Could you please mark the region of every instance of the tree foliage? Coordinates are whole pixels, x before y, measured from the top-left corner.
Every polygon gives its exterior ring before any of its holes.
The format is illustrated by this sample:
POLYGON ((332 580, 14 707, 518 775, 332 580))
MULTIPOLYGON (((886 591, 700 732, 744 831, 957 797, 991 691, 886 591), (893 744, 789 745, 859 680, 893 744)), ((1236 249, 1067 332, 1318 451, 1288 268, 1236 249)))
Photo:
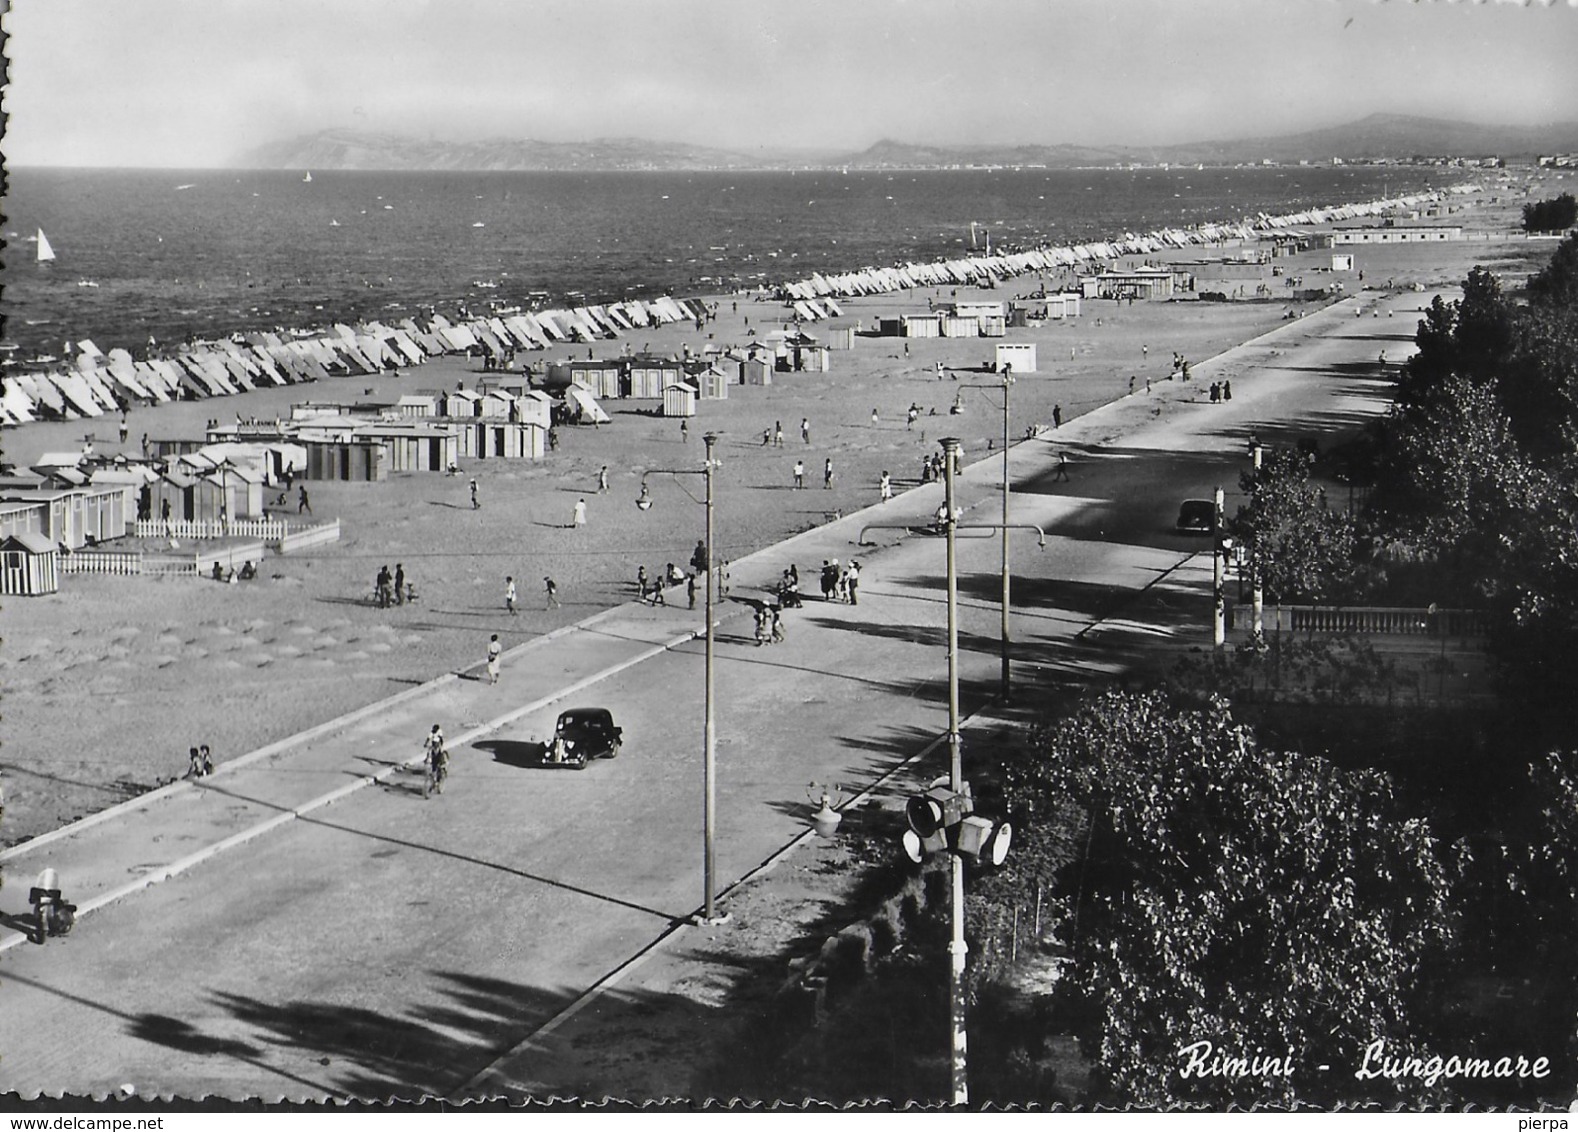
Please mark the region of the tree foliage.
POLYGON ((1578 221, 1578 202, 1571 193, 1563 193, 1553 199, 1525 204, 1523 208, 1523 228, 1529 232, 1560 232, 1573 228, 1578 221))
MULTIPOLYGON (((1073 957, 1064 982, 1084 1006, 1080 1037, 1115 1099, 1147 1106, 1334 1103, 1351 1078, 1317 1072, 1317 1064, 1354 1065, 1363 1047, 1380 1036, 1411 1044, 1410 997, 1425 959, 1445 947, 1450 935, 1447 877, 1427 824, 1395 816, 1388 780, 1374 772, 1346 772, 1319 757, 1262 750, 1219 699, 1200 711, 1178 711, 1161 695, 1110 693, 1092 701, 1040 740, 1040 756, 1011 768, 1008 799, 1029 816, 1067 799, 1090 815, 1089 859, 1068 896, 1072 912, 1062 931, 1073 957), (1183 1049, 1203 1039, 1233 1056, 1292 1057, 1292 1075, 1183 1076, 1183 1049)), ((1020 832, 1032 842, 1040 833, 1033 819, 1020 832)))
POLYGON ((1324 492, 1309 482, 1314 458, 1308 454, 1286 449, 1267 451, 1260 468, 1241 474, 1240 485, 1249 498, 1230 523, 1231 533, 1246 547, 1252 572, 1270 600, 1327 600, 1345 591, 1354 573, 1354 527, 1348 515, 1328 508, 1324 492))
POLYGON ((1578 735, 1559 690, 1578 676, 1578 464, 1578 234, 1564 240, 1545 267, 1528 282, 1522 304, 1504 294, 1494 276, 1478 267, 1465 280, 1463 298, 1457 303, 1433 302, 1417 330, 1418 353, 1404 368, 1394 410, 1381 429, 1369 516, 1381 538, 1413 547, 1460 577, 1499 615, 1496 649, 1506 674, 1502 688, 1532 710, 1527 717, 1564 742, 1578 735))

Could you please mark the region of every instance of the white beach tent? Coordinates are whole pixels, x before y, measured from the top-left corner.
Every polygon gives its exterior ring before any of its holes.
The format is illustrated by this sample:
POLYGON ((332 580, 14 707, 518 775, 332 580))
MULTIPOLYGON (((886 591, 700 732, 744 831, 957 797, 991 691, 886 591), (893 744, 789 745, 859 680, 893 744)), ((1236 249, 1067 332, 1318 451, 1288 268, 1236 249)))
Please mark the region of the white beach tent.
POLYGON ((577 385, 571 385, 565 389, 565 401, 580 422, 597 424, 609 422, 611 418, 603 411, 589 391, 577 385))

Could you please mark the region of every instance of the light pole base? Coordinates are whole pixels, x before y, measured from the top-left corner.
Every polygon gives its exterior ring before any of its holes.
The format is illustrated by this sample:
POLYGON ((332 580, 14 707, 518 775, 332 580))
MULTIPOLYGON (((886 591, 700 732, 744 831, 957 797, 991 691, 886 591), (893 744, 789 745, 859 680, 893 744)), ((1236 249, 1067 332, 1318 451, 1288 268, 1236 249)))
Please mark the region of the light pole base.
POLYGON ((697 913, 690 919, 690 923, 695 926, 710 927, 725 925, 732 920, 732 913, 722 913, 709 918, 702 913, 697 913))

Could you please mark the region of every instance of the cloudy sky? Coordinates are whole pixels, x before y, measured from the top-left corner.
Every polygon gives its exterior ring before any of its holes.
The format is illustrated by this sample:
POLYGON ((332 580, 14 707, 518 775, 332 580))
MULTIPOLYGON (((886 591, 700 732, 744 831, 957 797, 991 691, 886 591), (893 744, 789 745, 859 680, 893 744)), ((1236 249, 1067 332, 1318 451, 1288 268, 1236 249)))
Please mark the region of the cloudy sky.
POLYGON ((460 139, 507 136, 563 141, 627 135, 737 149, 857 149, 883 138, 922 143, 1159 144, 1274 134, 1330 125, 1385 111, 1497 124, 1525 125, 1578 118, 1578 0, 1535 0, 1534 4, 1375 0, 142 0, 11 0, 5 155, 10 164, 208 166, 268 141, 336 126, 460 139))

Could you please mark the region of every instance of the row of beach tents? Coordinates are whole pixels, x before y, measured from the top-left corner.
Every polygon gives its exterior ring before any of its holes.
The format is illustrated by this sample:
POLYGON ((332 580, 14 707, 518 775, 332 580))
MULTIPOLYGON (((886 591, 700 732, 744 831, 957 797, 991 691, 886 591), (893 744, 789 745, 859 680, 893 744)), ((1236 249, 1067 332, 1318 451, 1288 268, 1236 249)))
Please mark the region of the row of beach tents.
MULTIPOLYGON (((1231 240, 1253 240, 1259 232, 1278 230, 1297 224, 1318 224, 1385 214, 1442 199, 1443 192, 1430 192, 1355 204, 1312 209, 1275 217, 1264 214, 1250 221, 1162 229, 1146 234, 1127 233, 1114 239, 1079 244, 888 267, 871 267, 843 274, 819 273, 779 288, 779 297, 792 306, 803 321, 814 321, 818 303, 831 307, 832 298, 886 293, 924 287, 974 285, 1039 271, 1081 267, 1094 262, 1115 260, 1125 255, 1147 255, 1170 249, 1218 245, 1231 240)), ((1450 191, 1474 191, 1474 186, 1461 186, 1450 191)))
POLYGON ((238 394, 263 386, 279 386, 419 364, 432 356, 476 351, 499 358, 517 349, 544 349, 555 344, 611 339, 640 328, 702 320, 708 312, 700 301, 665 298, 580 308, 450 319, 438 314, 391 323, 338 324, 322 331, 254 332, 184 346, 162 357, 137 360, 125 349, 100 350, 91 340, 80 341, 69 369, 7 374, 0 400, 0 424, 18 424, 40 419, 96 418, 135 405, 238 394))

